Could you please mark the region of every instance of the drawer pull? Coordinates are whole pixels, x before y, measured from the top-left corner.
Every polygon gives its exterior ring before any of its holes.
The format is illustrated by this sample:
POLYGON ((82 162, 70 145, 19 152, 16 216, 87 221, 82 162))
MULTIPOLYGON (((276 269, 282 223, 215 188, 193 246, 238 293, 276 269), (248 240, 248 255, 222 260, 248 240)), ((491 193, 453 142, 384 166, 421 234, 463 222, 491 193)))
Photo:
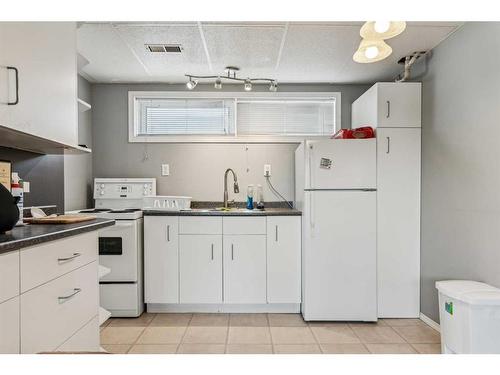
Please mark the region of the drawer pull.
POLYGON ((231 260, 235 261, 234 260, 234 244, 231 244, 231 260))
POLYGON ((80 288, 74 288, 74 292, 71 294, 67 296, 62 296, 58 297, 59 303, 61 304, 65 302, 74 297, 74 296, 82 291, 80 288))
POLYGON ((58 258, 58 262, 65 262, 70 261, 82 255, 81 253, 74 253, 73 256, 68 257, 64 258, 58 258))

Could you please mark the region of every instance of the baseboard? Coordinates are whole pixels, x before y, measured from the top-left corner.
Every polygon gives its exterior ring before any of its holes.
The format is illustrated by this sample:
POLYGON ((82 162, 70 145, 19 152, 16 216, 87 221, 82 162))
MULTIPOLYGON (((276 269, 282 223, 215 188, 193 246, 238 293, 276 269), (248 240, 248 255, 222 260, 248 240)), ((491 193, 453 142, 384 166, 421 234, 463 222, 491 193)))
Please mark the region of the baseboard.
POLYGON ((439 332, 440 332, 440 325, 424 314, 422 313, 420 313, 420 320, 421 320, 432 328, 439 332))
POLYGON ((153 313, 222 313, 300 313, 300 304, 147 304, 147 311, 153 313))

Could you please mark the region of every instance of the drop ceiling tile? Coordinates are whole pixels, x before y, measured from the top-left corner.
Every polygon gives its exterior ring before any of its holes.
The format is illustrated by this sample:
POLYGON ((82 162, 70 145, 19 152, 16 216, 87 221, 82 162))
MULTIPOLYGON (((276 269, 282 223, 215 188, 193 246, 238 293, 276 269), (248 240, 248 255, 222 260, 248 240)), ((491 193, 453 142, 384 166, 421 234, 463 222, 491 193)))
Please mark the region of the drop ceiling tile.
POLYGON ((142 79, 147 75, 144 69, 127 46, 116 32, 111 24, 107 23, 87 23, 81 25, 77 32, 78 52, 90 62, 81 69, 84 73, 99 82, 110 82, 124 80, 142 79))
POLYGON ((152 78, 157 80, 176 81, 185 81, 184 74, 199 71, 206 73, 209 69, 208 62, 197 23, 179 23, 177 24, 163 24, 141 25, 139 24, 127 25, 120 24, 116 25, 116 29, 124 41, 141 61, 144 65, 152 78), (180 44, 183 49, 181 53, 153 53, 146 49, 145 44, 180 44))
POLYGON ((285 24, 209 24, 203 23, 202 27, 211 61, 213 66, 214 73, 223 72, 225 67, 229 65, 233 66, 237 66, 241 68, 240 77, 264 75, 272 77, 277 61, 284 32, 286 27, 285 24))

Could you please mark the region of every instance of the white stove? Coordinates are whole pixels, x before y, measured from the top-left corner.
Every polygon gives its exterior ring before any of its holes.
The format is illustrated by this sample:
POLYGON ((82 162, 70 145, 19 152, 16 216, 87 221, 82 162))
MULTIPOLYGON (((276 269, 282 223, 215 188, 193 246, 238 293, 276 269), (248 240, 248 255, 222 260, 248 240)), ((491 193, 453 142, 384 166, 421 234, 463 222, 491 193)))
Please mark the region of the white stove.
POLYGON ((156 194, 156 178, 95 178, 94 183, 94 190, 95 208, 78 211, 82 214, 90 214, 100 218, 107 218, 116 220, 116 224, 111 227, 106 227, 98 232, 99 242, 99 263, 112 271, 100 280, 100 302, 102 307, 111 312, 112 317, 136 317, 141 315, 144 310, 143 283, 143 214, 141 209, 143 197, 156 194))

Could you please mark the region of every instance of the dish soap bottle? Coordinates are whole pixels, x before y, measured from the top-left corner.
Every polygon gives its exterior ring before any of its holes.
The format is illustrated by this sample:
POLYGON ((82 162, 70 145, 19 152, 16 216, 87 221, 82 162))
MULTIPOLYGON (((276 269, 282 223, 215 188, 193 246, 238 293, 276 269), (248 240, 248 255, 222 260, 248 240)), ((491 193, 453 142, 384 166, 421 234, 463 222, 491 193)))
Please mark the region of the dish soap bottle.
POLYGON ((247 198, 246 209, 251 210, 255 209, 254 208, 253 200, 254 194, 254 187, 251 183, 247 188, 247 198))

